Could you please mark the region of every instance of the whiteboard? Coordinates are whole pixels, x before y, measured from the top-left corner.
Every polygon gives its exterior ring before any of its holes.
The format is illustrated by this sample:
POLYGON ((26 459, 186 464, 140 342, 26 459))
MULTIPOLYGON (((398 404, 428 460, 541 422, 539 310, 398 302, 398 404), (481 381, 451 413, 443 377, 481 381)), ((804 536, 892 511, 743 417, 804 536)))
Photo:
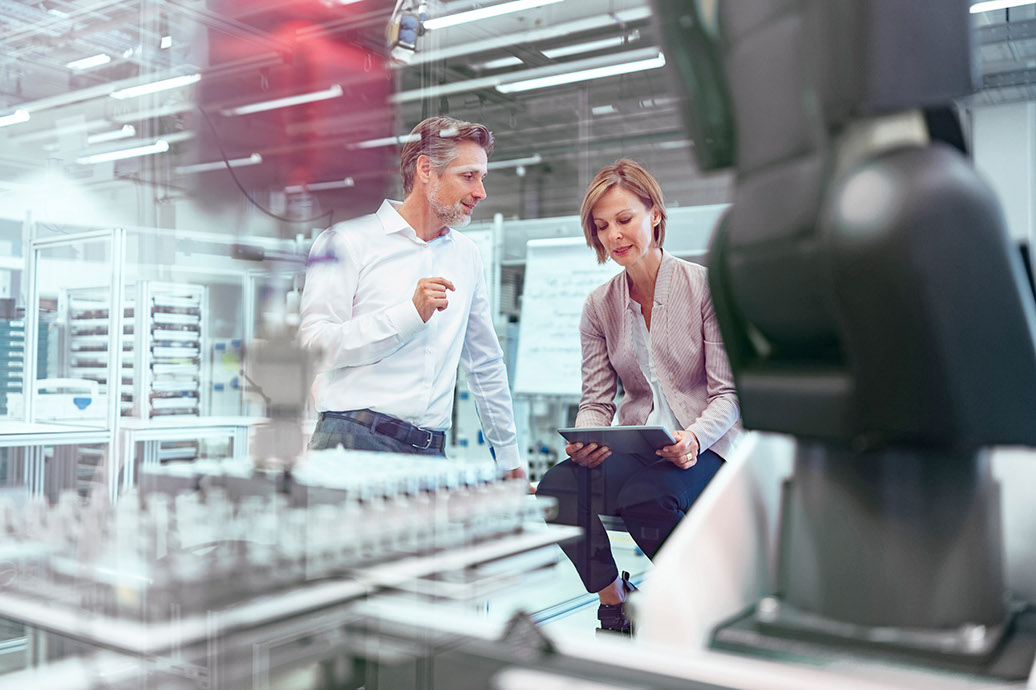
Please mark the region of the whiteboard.
POLYGON ((609 260, 605 265, 597 264, 595 252, 587 246, 583 237, 528 240, 526 252, 526 268, 520 318, 514 389, 516 394, 529 394, 579 396, 581 392, 581 348, 579 325, 585 300, 590 292, 620 271, 621 267, 609 260))

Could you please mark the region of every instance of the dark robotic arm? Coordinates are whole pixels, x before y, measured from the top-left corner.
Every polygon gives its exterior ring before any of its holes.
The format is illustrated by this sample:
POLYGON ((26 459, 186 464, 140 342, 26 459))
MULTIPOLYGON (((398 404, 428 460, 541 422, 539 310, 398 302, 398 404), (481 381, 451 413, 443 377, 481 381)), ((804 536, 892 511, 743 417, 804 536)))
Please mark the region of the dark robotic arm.
POLYGON ((670 62, 686 101, 685 121, 702 168, 735 167, 735 203, 717 230, 709 255, 711 293, 735 375, 745 427, 798 436, 795 474, 783 491, 778 591, 761 606, 716 633, 717 647, 786 650, 788 638, 813 640, 818 647, 886 654, 1004 678, 1025 678, 1032 667, 1034 626, 1004 589, 998 487, 991 477, 987 447, 1002 444, 1036 445, 1036 313, 1019 255, 1009 243, 998 201, 967 160, 949 100, 971 92, 970 32, 967 0, 725 0, 716 3, 655 0, 670 62))

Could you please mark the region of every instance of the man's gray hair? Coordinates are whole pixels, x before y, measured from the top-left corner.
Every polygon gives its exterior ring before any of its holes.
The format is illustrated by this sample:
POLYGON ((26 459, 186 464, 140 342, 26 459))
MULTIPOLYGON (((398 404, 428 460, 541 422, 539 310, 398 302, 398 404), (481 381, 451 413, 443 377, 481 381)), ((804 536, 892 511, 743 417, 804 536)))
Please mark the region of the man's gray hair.
POLYGON ((426 119, 417 125, 412 131, 409 140, 403 147, 400 168, 403 183, 404 199, 412 192, 418 157, 422 154, 428 156, 433 167, 441 173, 456 156, 456 146, 459 141, 472 141, 479 144, 486 152, 487 156, 491 154, 494 146, 494 136, 484 125, 462 121, 446 116, 434 116, 426 119))

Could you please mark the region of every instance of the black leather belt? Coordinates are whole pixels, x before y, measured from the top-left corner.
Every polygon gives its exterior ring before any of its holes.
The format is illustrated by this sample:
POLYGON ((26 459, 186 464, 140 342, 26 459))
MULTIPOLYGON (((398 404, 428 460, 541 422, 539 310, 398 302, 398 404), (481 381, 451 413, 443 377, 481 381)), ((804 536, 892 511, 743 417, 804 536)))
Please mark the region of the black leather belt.
POLYGON ((386 436, 420 449, 443 450, 445 443, 445 434, 441 431, 434 431, 415 426, 397 418, 367 409, 339 412, 323 412, 323 416, 350 420, 370 428, 372 432, 386 436))

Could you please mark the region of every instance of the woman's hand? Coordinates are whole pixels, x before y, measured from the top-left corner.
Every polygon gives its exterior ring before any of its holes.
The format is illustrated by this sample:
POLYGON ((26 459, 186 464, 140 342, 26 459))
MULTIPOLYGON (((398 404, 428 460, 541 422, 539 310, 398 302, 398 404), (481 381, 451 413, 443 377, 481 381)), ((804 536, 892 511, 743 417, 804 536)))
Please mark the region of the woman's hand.
POLYGON ((566 454, 578 465, 589 468, 595 467, 611 454, 610 449, 606 446, 599 446, 595 443, 584 444, 580 443, 568 443, 565 449, 566 454))
POLYGON ((697 439, 693 432, 685 430, 674 430, 673 435, 676 440, 675 444, 664 447, 656 451, 657 455, 671 462, 681 469, 688 469, 696 463, 700 447, 697 439))

